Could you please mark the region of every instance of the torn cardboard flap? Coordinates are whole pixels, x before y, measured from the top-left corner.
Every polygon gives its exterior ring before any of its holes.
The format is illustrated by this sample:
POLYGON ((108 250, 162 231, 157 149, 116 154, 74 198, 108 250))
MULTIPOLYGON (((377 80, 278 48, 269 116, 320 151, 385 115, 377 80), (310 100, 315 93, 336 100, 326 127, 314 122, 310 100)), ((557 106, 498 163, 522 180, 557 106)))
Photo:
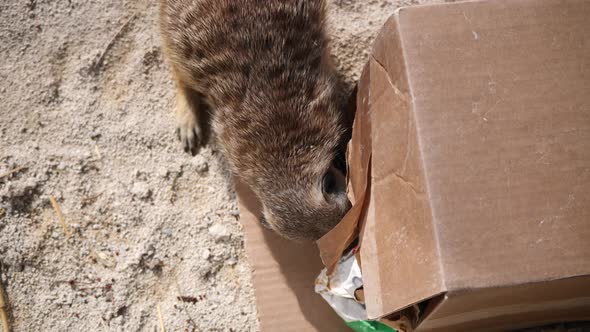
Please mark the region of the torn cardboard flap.
POLYGON ((363 217, 366 210, 367 193, 369 188, 371 150, 371 125, 368 112, 369 99, 368 94, 369 80, 368 67, 366 67, 362 78, 358 85, 358 91, 356 100, 357 106, 352 135, 354 138, 348 143, 347 160, 349 171, 347 175, 350 199, 353 205, 340 223, 332 230, 317 241, 322 261, 327 268, 329 275, 334 270, 335 266, 347 247, 357 238, 359 231, 359 222, 363 217))

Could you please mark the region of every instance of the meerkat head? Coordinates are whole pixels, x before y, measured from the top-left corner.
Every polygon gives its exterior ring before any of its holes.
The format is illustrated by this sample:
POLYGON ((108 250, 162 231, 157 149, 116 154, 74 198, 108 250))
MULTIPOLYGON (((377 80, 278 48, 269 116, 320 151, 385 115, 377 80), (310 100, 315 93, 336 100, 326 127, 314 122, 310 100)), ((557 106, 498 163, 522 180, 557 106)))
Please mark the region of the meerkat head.
POLYGON ((308 78, 302 89, 295 90, 288 84, 273 86, 271 97, 266 99, 259 94, 248 96, 240 103, 241 109, 248 109, 249 118, 237 112, 232 113, 235 118, 230 124, 234 130, 240 130, 240 136, 226 130, 219 130, 233 168, 237 175, 252 188, 262 204, 261 223, 287 239, 296 240, 317 240, 334 227, 351 207, 346 191, 346 170, 344 155, 350 129, 345 119, 342 98, 332 77, 308 78))

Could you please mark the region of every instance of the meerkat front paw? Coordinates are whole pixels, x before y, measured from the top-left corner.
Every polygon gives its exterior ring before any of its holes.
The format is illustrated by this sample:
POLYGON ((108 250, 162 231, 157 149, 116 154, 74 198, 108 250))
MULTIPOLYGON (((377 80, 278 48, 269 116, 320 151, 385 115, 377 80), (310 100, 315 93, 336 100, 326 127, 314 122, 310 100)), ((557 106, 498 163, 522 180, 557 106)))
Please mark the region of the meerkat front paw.
POLYGON ((198 151, 200 144, 201 130, 200 130, 197 118, 192 114, 177 114, 177 128, 176 130, 177 136, 180 141, 185 152, 190 153, 194 156, 198 151))
POLYGON ((185 89, 179 89, 177 95, 176 116, 177 128, 176 130, 177 136, 183 147, 185 152, 189 153, 194 156, 198 152, 202 138, 200 125, 198 117, 198 103, 189 99, 190 97, 185 89))

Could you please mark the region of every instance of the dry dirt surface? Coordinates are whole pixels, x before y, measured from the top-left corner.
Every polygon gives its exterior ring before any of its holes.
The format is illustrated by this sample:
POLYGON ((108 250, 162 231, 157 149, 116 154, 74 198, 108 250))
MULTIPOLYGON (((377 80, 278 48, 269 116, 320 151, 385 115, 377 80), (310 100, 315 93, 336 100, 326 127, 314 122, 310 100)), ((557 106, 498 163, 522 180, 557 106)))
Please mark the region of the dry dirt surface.
MULTIPOLYGON (((162 53, 157 26, 157 1, 73 0, 3 0, 0 5, 0 278, 8 296, 10 320, 14 331, 155 331, 160 329, 159 311, 167 331, 259 331, 254 300, 235 199, 222 158, 214 146, 207 146, 195 157, 184 154, 175 139, 173 115, 174 91, 162 53), (62 223, 50 199, 55 200, 63 215, 62 223)), ((372 38, 386 18, 399 6, 418 3, 413 1, 334 0, 329 4, 330 24, 335 61, 350 83, 356 80, 366 59, 372 38)))

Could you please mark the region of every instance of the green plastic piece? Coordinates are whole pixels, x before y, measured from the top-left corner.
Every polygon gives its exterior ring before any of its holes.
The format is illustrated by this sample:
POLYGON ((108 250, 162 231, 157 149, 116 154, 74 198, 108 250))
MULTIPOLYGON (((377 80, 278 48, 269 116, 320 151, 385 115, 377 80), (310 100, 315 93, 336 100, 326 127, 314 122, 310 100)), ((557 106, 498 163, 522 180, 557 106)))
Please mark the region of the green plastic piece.
POLYGON ((356 332, 397 332, 396 330, 384 324, 377 321, 352 321, 346 323, 350 328, 356 332))

